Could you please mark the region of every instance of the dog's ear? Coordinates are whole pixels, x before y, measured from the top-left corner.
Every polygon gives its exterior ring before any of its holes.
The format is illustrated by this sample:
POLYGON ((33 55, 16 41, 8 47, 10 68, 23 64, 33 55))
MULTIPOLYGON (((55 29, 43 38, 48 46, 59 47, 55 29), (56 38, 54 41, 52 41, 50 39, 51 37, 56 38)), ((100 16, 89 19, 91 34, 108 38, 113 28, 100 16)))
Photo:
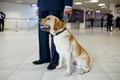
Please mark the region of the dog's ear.
POLYGON ((60 29, 64 27, 64 23, 58 19, 55 19, 54 31, 55 30, 56 30, 60 29))

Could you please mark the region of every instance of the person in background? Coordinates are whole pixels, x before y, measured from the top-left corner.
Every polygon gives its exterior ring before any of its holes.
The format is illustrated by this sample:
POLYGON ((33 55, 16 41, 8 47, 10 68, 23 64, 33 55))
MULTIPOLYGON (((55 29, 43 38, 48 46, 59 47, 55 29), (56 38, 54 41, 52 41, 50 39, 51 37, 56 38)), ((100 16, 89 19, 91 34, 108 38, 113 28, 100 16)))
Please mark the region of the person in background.
POLYGON ((93 28, 94 24, 94 19, 92 17, 90 20, 91 27, 93 28))
POLYGON ((104 24, 104 16, 102 16, 101 19, 101 28, 105 27, 104 26, 103 22, 104 24))
POLYGON ((119 28, 120 31, 120 14, 118 14, 116 18, 116 27, 119 28))
POLYGON ((3 31, 4 31, 4 20, 6 16, 5 13, 4 14, 1 10, 0 13, 0 32, 3 31))
MULTIPOLYGON (((51 35, 51 57, 50 55, 49 40, 49 32, 42 31, 40 28, 40 26, 42 25, 38 24, 38 28, 39 44, 39 60, 35 61, 33 61, 33 64, 37 65, 50 62, 50 63, 47 68, 47 69, 51 70, 55 69, 58 64, 59 56, 57 52, 56 53, 56 49, 55 47, 53 37, 55 36, 51 35)), ((73 0, 38 0, 38 10, 37 8, 36 12, 38 15, 39 19, 44 18, 49 15, 53 15, 57 17, 61 20, 63 18, 63 14, 68 15, 66 14, 71 14, 72 12, 72 6, 73 0)))
POLYGON ((110 13, 113 11, 110 11, 107 15, 107 31, 112 31, 113 21, 113 14, 110 13))

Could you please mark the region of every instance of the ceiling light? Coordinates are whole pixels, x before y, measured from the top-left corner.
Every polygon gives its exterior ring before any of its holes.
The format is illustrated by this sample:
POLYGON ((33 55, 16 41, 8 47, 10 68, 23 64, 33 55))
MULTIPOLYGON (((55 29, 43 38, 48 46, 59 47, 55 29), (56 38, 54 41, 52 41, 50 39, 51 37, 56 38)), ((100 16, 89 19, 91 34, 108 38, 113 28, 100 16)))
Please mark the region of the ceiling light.
POLYGON ((101 6, 101 8, 107 8, 107 6, 101 6))
POLYGON ((22 1, 18 1, 20 0, 16 1, 18 3, 22 3, 22 1))
POLYGON ((97 10, 96 13, 100 13, 102 11, 97 10))
POLYGON ((100 2, 98 0, 91 0, 89 1, 93 3, 100 2))
POLYGON ((97 5, 99 6, 105 6, 105 4, 103 3, 99 4, 97 5))
POLYGON ((83 3, 79 2, 75 2, 74 4, 77 5, 81 5, 83 3))

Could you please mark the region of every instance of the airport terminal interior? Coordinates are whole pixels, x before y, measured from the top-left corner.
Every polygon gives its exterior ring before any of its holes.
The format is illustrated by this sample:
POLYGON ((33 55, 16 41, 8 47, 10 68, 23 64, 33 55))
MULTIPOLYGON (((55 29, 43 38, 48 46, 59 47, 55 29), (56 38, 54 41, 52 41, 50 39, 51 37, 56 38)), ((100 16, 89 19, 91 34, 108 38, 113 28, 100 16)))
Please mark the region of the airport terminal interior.
MULTIPOLYGON (((120 27, 120 23, 119 19, 117 24, 117 18, 120 18, 120 1, 118 0, 73 0, 73 12, 68 21, 68 23, 66 23, 67 27, 71 32, 79 43, 88 53, 90 57, 90 71, 87 73, 81 75, 80 73, 79 75, 77 69, 73 66, 71 70, 72 74, 68 77, 64 76, 66 68, 65 66, 61 69, 48 70, 47 67, 50 63, 47 63, 39 65, 34 65, 32 62, 38 59, 39 59, 39 54, 38 33, 38 19, 35 13, 37 0, 21 0, 17 1, 13 0, 0 0, 0 11, 4 12, 6 15, 4 27, 4 31, 0 31, 0 80, 120 80, 120 27), (107 31, 107 25, 106 16, 110 11, 113 15, 113 19, 112 26, 109 31, 108 29, 107 31), (104 19, 102 22, 101 19, 104 15, 104 19), (92 21, 93 23, 90 22, 92 21)), ((51 37, 49 37, 50 39, 51 41, 51 37)))

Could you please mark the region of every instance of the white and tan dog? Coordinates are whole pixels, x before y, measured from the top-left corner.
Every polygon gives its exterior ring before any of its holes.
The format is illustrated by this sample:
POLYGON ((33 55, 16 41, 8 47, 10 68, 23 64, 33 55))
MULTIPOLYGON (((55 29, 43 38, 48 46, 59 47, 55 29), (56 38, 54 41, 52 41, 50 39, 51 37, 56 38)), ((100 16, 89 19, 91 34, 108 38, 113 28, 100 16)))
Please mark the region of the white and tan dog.
POLYGON ((80 45, 71 33, 66 27, 67 26, 56 17, 51 15, 49 16, 48 16, 45 18, 41 19, 40 23, 42 24, 41 29, 46 30, 44 31, 49 31, 53 36, 54 34, 54 43, 56 47, 56 49, 59 54, 59 63, 57 67, 58 68, 62 68, 63 64, 63 59, 65 59, 66 63, 66 67, 67 67, 65 75, 68 76, 71 74, 71 63, 74 63, 78 69, 80 71, 77 71, 81 74, 83 74, 89 71, 90 70, 89 65, 90 59, 88 54, 80 45))

